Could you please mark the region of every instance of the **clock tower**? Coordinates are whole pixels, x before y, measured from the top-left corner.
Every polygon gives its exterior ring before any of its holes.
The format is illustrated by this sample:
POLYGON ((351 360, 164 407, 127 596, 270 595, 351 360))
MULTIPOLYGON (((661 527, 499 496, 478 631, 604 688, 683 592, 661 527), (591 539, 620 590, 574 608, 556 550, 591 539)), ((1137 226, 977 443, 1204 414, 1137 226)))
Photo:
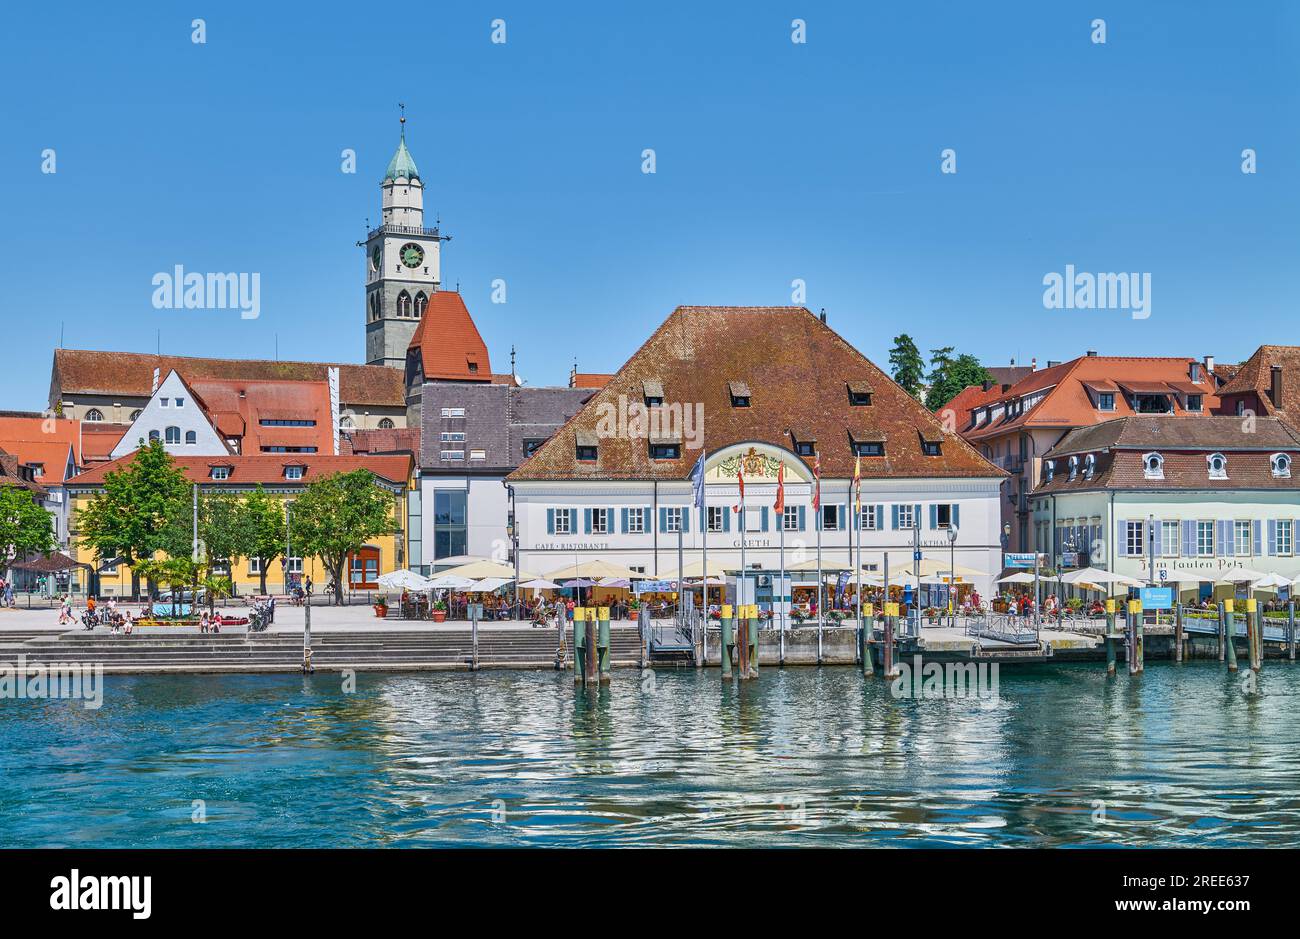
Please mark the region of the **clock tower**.
POLYGON ((432 295, 440 285, 440 243, 450 238, 440 234, 438 228, 425 228, 423 222, 423 182, 405 141, 403 116, 400 142, 382 181, 382 221, 380 226, 368 232, 366 240, 357 244, 365 248, 366 290, 366 364, 405 368, 408 346, 432 295))

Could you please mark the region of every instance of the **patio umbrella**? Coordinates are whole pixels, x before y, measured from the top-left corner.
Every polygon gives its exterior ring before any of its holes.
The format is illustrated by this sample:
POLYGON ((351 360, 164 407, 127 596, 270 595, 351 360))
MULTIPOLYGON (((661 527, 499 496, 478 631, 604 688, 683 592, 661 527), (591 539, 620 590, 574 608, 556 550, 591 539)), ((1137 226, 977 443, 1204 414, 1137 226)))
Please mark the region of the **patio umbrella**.
MULTIPOLYGON (((500 577, 512 580, 516 577, 516 572, 513 566, 488 560, 483 560, 469 563, 440 572, 437 576, 442 577, 450 575, 473 580, 479 580, 491 577, 500 577)), ((521 580, 536 577, 533 573, 521 570, 517 573, 521 580)))
POLYGON ((1063 575, 1059 578, 1062 583, 1084 586, 1096 586, 1117 584, 1127 586, 1146 586, 1143 582, 1131 577, 1114 572, 1090 567, 1086 567, 1063 575))
MULTIPOLYGON (((697 579, 705 575, 703 561, 696 560, 685 564, 680 572, 683 579, 697 579)), ((724 563, 714 559, 710 559, 707 572, 709 577, 725 578, 727 570, 724 563)), ((679 577, 677 569, 664 574, 658 579, 669 580, 675 580, 679 577)))
POLYGON ((1253 586, 1256 590, 1263 589, 1275 591, 1280 588, 1285 587, 1289 587, 1293 585, 1293 581, 1281 575, 1274 573, 1270 573, 1254 583, 1253 586))
POLYGON ((583 562, 569 565, 550 572, 546 575, 549 579, 557 581, 574 578, 596 580, 607 577, 613 577, 630 579, 641 579, 645 576, 629 569, 600 559, 593 559, 583 562))
POLYGON ((1217 582, 1226 584, 1247 583, 1251 584, 1264 579, 1266 574, 1238 566, 1224 571, 1218 578, 1217 582))
POLYGON ((447 574, 441 574, 429 580, 428 589, 448 589, 456 591, 462 591, 469 587, 475 582, 473 579, 447 574))
POLYGON ((561 582, 564 588, 587 588, 597 586, 597 582, 586 578, 575 578, 561 582))
POLYGON ((422 591, 428 589, 429 580, 421 575, 407 569, 401 569, 381 575, 377 580, 379 586, 389 590, 399 590, 422 591))
POLYGON ((1167 579, 1182 584, 1214 583, 1218 581, 1219 573, 1203 569, 1189 569, 1172 572, 1167 579))
POLYGON ((509 578, 489 577, 478 581, 465 588, 466 592, 479 593, 488 593, 492 592, 513 581, 509 578))
POLYGON ((1024 584, 1032 584, 1035 579, 1033 575, 1026 572, 1017 572, 997 579, 995 583, 1024 584))
POLYGON ((560 585, 549 580, 541 578, 535 578, 518 585, 522 588, 531 588, 535 590, 548 589, 560 589, 560 585))
MULTIPOLYGON (((919 563, 921 578, 928 583, 927 577, 952 574, 967 580, 975 578, 991 576, 989 572, 976 569, 959 564, 952 564, 947 561, 934 558, 923 558, 919 563)), ((914 572, 913 569, 917 562, 911 561, 903 561, 903 568, 909 572, 914 572)))
POLYGON ((606 588, 620 588, 625 589, 630 586, 630 582, 627 578, 606 577, 598 581, 597 585, 606 588))

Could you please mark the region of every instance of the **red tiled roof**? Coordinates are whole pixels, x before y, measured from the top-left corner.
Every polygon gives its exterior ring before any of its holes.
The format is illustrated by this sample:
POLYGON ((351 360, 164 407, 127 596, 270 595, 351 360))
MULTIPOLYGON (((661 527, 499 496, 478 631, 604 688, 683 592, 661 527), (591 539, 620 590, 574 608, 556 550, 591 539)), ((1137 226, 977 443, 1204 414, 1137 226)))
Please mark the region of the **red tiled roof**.
POLYGON ((315 446, 318 453, 333 454, 333 428, 328 383, 321 381, 270 381, 231 379, 204 379, 187 382, 198 400, 210 415, 223 437, 241 437, 241 452, 246 455, 258 454, 266 446, 315 446), (307 420, 315 422, 314 426, 303 427, 263 425, 264 420, 307 420))
MULTIPOLYGON (((1300 346, 1270 345, 1261 345, 1249 359, 1238 367, 1234 375, 1219 391, 1220 397, 1254 393, 1259 413, 1267 415, 1284 412, 1287 417, 1293 420, 1300 416, 1300 346), (1282 370, 1283 399, 1280 404, 1273 402, 1270 394, 1273 366, 1280 366, 1282 370)), ((1216 365, 1216 375, 1221 370, 1216 365)))
POLYGON ((99 422, 81 422, 82 465, 106 461, 110 458, 113 450, 130 428, 130 424, 99 422))
MULTIPOLYGON (((76 420, 39 416, 2 416, 0 420, 0 448, 19 455, 26 462, 22 455, 23 448, 20 444, 48 444, 57 442, 72 447, 75 462, 80 462, 81 439, 81 422, 76 420)), ((59 467, 59 482, 62 482, 62 467, 59 467)))
MULTIPOLYGON (((1017 400, 1048 388, 1046 394, 1036 405, 1009 419, 1005 417, 962 432, 967 439, 977 441, 997 437, 1008 432, 1033 427, 1080 427, 1136 413, 1122 394, 1115 397, 1115 411, 1099 412, 1087 388, 1105 381, 1142 393, 1174 393, 1171 382, 1190 383, 1189 371, 1194 359, 1167 357, 1133 357, 1083 356, 1059 365, 1037 371, 1014 385, 992 402, 1017 400)), ((1220 404, 1215 382, 1202 371, 1202 412, 1190 414, 1179 407, 1174 416, 1203 416, 1215 412, 1220 404)))
POLYGON ((0 487, 8 486, 26 489, 36 496, 44 497, 46 490, 39 484, 23 477, 20 467, 20 462, 17 456, 0 450, 0 487))
POLYGON ((335 363, 206 358, 105 351, 58 349, 54 355, 51 388, 56 393, 102 394, 147 397, 152 393, 154 368, 158 368, 160 379, 175 369, 187 380, 222 379, 304 381, 326 381, 329 367, 339 368, 340 397, 341 403, 400 407, 405 404, 405 389, 402 371, 391 367, 335 363))
POLYGON ((358 430, 341 435, 340 450, 344 449, 344 441, 349 452, 360 454, 406 453, 416 454, 420 453, 420 427, 358 430))
POLYGON ((488 351, 459 292, 438 290, 432 294, 408 347, 419 350, 425 380, 441 379, 446 380, 493 381, 488 351))
MULTIPOLYGON (((212 483, 210 473, 213 466, 231 466, 230 476, 224 483, 232 486, 281 484, 299 486, 336 473, 365 469, 395 485, 406 486, 414 460, 408 455, 356 456, 340 456, 313 454, 259 455, 253 456, 176 456, 171 459, 190 481, 212 483), (283 473, 287 464, 307 467, 301 480, 286 480, 283 473)), ((67 482, 70 488, 94 488, 102 484, 107 473, 122 469, 137 457, 136 451, 115 460, 91 467, 67 482)))
POLYGON ((610 374, 596 373, 573 373, 570 377, 569 387, 580 388, 591 388, 596 389, 604 387, 614 376, 610 374))
POLYGON ((882 435, 887 439, 886 456, 862 458, 863 477, 1004 477, 957 435, 945 436, 941 456, 924 456, 919 431, 941 434, 939 420, 816 316, 801 307, 678 307, 603 388, 595 392, 575 415, 508 479, 685 479, 699 455, 683 446, 678 459, 650 459, 647 439, 627 436, 599 438, 596 462, 576 460, 576 439, 596 438, 602 416, 623 401, 642 401, 647 381, 662 387, 665 405, 702 406, 704 445, 710 452, 735 443, 760 440, 793 449, 787 430, 818 444, 824 478, 847 478, 854 472, 849 433, 882 435), (852 406, 847 385, 864 380, 873 390, 871 405, 852 406), (742 383, 752 390, 749 407, 733 407, 729 386, 742 383))
POLYGON ((46 486, 60 485, 65 481, 69 461, 75 464, 71 445, 66 442, 50 442, 6 441, 0 444, 0 447, 17 456, 21 464, 31 466, 39 465, 43 473, 36 478, 38 482, 46 486))

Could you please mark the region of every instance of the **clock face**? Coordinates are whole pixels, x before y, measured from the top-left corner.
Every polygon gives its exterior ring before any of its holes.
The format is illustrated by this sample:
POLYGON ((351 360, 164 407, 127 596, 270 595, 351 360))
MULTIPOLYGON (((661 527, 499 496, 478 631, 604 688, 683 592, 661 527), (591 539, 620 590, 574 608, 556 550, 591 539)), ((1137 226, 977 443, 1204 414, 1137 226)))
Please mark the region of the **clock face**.
POLYGON ((424 257, 424 253, 421 247, 413 243, 409 243, 400 248, 400 256, 404 265, 413 269, 418 267, 422 264, 424 257))
POLYGON ((382 257, 382 248, 377 244, 372 250, 370 258, 371 270, 377 272, 380 268, 382 257))

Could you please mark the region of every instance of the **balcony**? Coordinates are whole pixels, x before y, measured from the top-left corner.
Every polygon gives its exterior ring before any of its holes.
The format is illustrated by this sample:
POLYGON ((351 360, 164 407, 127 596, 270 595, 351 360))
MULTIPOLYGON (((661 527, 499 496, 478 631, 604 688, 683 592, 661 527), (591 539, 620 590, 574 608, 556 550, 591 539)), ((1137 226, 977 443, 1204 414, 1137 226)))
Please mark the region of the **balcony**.
POLYGON ((440 240, 450 240, 450 236, 442 236, 437 227, 429 228, 388 224, 384 224, 368 232, 365 242, 358 242, 362 245, 376 237, 382 235, 430 237, 440 240))
POLYGON ((1020 474, 1024 467, 1026 459, 1019 455, 995 457, 992 461, 995 465, 1013 474, 1020 474))

